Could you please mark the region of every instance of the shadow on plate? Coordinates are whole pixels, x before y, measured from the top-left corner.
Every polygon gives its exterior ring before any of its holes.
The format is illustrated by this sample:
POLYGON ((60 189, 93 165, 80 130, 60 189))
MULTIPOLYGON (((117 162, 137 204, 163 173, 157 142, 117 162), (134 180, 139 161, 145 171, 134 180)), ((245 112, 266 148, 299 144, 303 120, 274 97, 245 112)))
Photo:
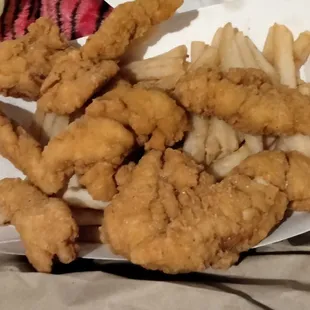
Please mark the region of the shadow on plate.
POLYGON ((146 36, 133 42, 133 43, 127 52, 123 57, 122 62, 124 64, 129 61, 133 61, 135 60, 142 59, 146 52, 149 47, 155 45, 165 34, 177 32, 189 26, 193 20, 195 20, 199 13, 196 9, 192 11, 186 12, 174 15, 171 19, 159 25, 152 28, 146 36))

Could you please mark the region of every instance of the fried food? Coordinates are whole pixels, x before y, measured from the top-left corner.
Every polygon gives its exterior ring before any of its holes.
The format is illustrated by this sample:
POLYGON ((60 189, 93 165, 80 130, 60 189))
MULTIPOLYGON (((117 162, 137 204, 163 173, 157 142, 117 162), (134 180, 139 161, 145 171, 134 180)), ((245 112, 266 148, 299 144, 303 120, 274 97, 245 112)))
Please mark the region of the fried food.
MULTIPOLYGON (((105 183, 109 181, 106 178, 107 174, 92 173, 94 168, 100 162, 109 164, 116 168, 120 165, 125 157, 131 150, 134 144, 134 136, 121 124, 113 120, 100 117, 95 118, 87 116, 81 118, 70 124, 67 130, 54 137, 42 151, 40 145, 28 134, 20 127, 14 128, 11 123, 4 115, 0 115, 0 154, 9 160, 28 177, 30 181, 47 194, 54 194, 64 187, 67 178, 71 177, 75 172, 81 177, 86 174, 87 184, 92 188, 97 185, 94 181, 105 183), (99 179, 101 175, 104 179, 99 179)), ((96 197, 100 197, 100 200, 108 200, 114 195, 115 191, 109 192, 104 187, 100 193, 97 187, 96 197)), ((111 175, 109 182, 114 182, 111 175)))
POLYGON ((47 112, 54 112, 58 114, 70 114, 82 106, 118 72, 118 66, 111 60, 117 60, 123 55, 131 41, 144 35, 153 26, 171 17, 177 9, 183 2, 183 0, 140 0, 132 2, 125 3, 116 7, 104 22, 98 31, 89 37, 86 43, 80 50, 72 51, 55 66, 42 86, 41 90, 42 96, 38 102, 40 109, 47 112))
POLYGON ((125 52, 132 41, 144 36, 152 27, 170 18, 183 3, 183 0, 138 0, 131 2, 127 2, 117 6, 105 20, 97 32, 89 37, 86 43, 82 48, 82 53, 89 58, 97 60, 100 59, 119 59, 125 52))
POLYGON ((194 113, 207 116, 212 115, 224 120, 241 132, 259 135, 265 134, 277 136, 285 134, 290 135, 298 133, 310 135, 310 125, 308 121, 310 117, 310 98, 301 94, 297 90, 288 88, 281 85, 274 86, 269 79, 262 71, 254 69, 231 69, 226 74, 215 69, 201 68, 196 71, 189 73, 180 79, 176 86, 174 93, 179 102, 188 110, 194 113))
POLYGON ((36 22, 30 25, 28 29, 28 33, 22 37, 15 40, 5 41, 0 44, 0 93, 6 96, 10 96, 22 98, 30 100, 35 100, 39 98, 41 85, 50 72, 53 66, 60 58, 66 54, 69 46, 67 41, 58 28, 52 21, 46 18, 39 18, 36 22))
POLYGON ((75 50, 70 52, 67 56, 62 58, 53 68, 53 69, 43 84, 41 90, 42 97, 38 101, 38 108, 46 112, 54 112, 57 114, 70 114, 84 105, 89 98, 90 98, 112 78, 116 75, 119 69, 117 65, 114 61, 103 61, 96 64, 83 56, 79 50, 75 50))
POLYGON ((186 113, 182 108, 177 105, 175 101, 162 91, 158 90, 148 90, 132 87, 127 83, 120 83, 116 88, 100 97, 96 98, 86 109, 86 115, 94 117, 104 117, 115 120, 126 126, 129 126, 135 134, 137 142, 141 145, 145 145, 145 149, 154 149, 163 150, 168 146, 172 146, 177 142, 182 140, 184 133, 188 128, 188 121, 186 113))
POLYGON ((69 208, 62 200, 55 198, 49 198, 25 181, 18 179, 4 179, 0 181, 0 212, 7 222, 13 224, 19 233, 26 250, 26 256, 35 269, 41 272, 51 272, 54 257, 58 257, 61 262, 68 264, 77 258, 77 248, 75 241, 78 236, 78 227, 73 219, 69 208))
POLYGON ((136 166, 131 165, 123 174, 120 191, 113 199, 111 205, 106 208, 102 228, 102 238, 108 242, 115 253, 124 256, 134 263, 141 265, 149 269, 158 269, 168 273, 175 273, 195 271, 203 271, 206 267, 227 268, 237 261, 240 252, 247 250, 265 238, 273 227, 281 221, 287 206, 287 200, 285 194, 277 187, 267 182, 262 182, 242 174, 236 173, 226 178, 220 183, 213 184, 215 180, 190 158, 179 151, 167 149, 164 154, 158 151, 151 151, 144 156, 136 166))

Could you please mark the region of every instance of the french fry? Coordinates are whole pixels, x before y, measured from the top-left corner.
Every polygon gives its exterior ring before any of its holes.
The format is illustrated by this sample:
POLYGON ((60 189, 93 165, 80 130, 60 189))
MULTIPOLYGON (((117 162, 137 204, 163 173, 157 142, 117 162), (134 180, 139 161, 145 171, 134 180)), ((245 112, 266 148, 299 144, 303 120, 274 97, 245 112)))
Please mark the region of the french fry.
POLYGON ((165 77, 177 74, 184 73, 185 69, 185 58, 179 57, 174 57, 172 58, 160 58, 150 59, 138 61, 133 62, 127 65, 122 68, 122 72, 132 80, 137 82, 143 80, 154 80, 161 79, 165 77))
POLYGON ((215 48, 210 46, 206 46, 204 50, 198 59, 193 63, 189 65, 188 71, 195 70, 203 66, 210 67, 214 67, 219 65, 220 64, 220 60, 219 56, 218 49, 215 48))
POLYGON ((188 134, 185 140, 183 148, 184 151, 192 156, 196 161, 196 162, 200 163, 204 162, 205 158, 205 146, 206 140, 208 133, 209 122, 208 118, 201 116, 196 115, 192 115, 192 129, 188 134))
POLYGON ((270 136, 265 136, 263 137, 263 141, 264 149, 267 150, 274 150, 276 146, 277 138, 278 137, 270 136))
POLYGON ((298 70, 304 65, 308 58, 310 54, 310 31, 306 31, 302 33, 301 33, 294 43, 294 58, 297 71, 298 70))
POLYGON ((222 38, 223 30, 223 28, 218 28, 212 40, 211 45, 211 46, 219 49, 222 38))
POLYGON ((219 52, 221 64, 221 68, 223 71, 227 71, 231 68, 240 68, 244 67, 244 65, 235 40, 235 33, 234 28, 233 28, 231 23, 227 23, 223 29, 223 31, 221 39, 219 46, 219 52))
POLYGON ((263 52, 264 57, 266 58, 269 63, 273 65, 274 63, 274 26, 273 26, 269 28, 268 34, 264 45, 263 52))
POLYGON ((174 90, 175 86, 177 82, 183 74, 183 73, 184 72, 180 73, 165 77, 161 79, 157 80, 147 80, 141 81, 134 85, 136 87, 138 87, 146 89, 150 89, 154 88, 161 89, 168 92, 174 90))
POLYGON ((72 215, 76 222, 78 226, 92 226, 101 225, 103 217, 103 211, 99 210, 86 209, 80 208, 71 208, 72 215))
POLYGON ((206 46, 206 44, 204 42, 200 41, 193 41, 191 44, 191 62, 194 63, 200 56, 204 50, 206 46))
POLYGON ((63 115, 58 115, 54 113, 46 113, 38 109, 37 109, 35 113, 33 121, 30 128, 30 132, 35 139, 43 146, 47 144, 49 140, 58 134, 66 128, 69 124, 69 116, 63 115))
POLYGON ((209 166, 215 159, 224 157, 232 153, 239 148, 239 144, 238 135, 234 129, 229 125, 225 122, 215 117, 211 117, 210 122, 208 136, 206 140, 206 162, 209 166))
POLYGON ((237 32, 235 36, 235 38, 239 52, 242 58, 244 65, 245 68, 254 68, 259 69, 259 67, 248 45, 248 43, 245 37, 242 32, 237 32))
POLYGON ((219 180, 223 178, 229 174, 231 170, 235 168, 237 166, 245 159, 252 154, 247 144, 242 145, 238 150, 227 156, 223 158, 216 160, 209 168, 210 172, 219 180))
POLYGON ((248 37, 246 37, 247 42, 250 49, 260 69, 266 73, 275 84, 279 83, 279 76, 277 72, 274 68, 267 60, 263 55, 258 49, 251 39, 248 37))
MULTIPOLYGON (((176 47, 167 52, 154 57, 148 59, 159 59, 176 58, 182 58, 186 59, 187 57, 187 48, 185 45, 181 45, 181 46, 176 47)), ((147 58, 146 60, 148 60, 147 58)))
POLYGON ((245 141, 245 142, 247 145, 252 154, 258 153, 263 151, 264 149, 263 140, 262 136, 257 136, 246 134, 244 135, 245 141))
POLYGON ((299 134, 296 135, 287 137, 282 137, 277 140, 276 145, 276 149, 281 150, 285 152, 297 151, 305 155, 306 156, 310 157, 310 137, 299 134))
POLYGON ((285 85, 291 88, 296 88, 297 84, 296 75, 296 71, 294 59, 293 49, 294 41, 293 36, 291 32, 287 27, 283 25, 275 24, 274 27, 274 65, 276 69, 280 76, 280 83, 285 85))
POLYGON ((79 242, 88 243, 102 243, 101 239, 100 238, 100 226, 81 226, 83 227, 79 227, 79 236, 77 241, 79 242))

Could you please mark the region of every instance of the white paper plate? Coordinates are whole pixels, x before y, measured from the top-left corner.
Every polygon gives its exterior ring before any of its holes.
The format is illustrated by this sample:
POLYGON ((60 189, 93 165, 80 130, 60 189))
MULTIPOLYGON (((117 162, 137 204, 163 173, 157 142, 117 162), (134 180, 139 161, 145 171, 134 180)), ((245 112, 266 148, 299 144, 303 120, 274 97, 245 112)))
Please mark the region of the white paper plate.
MULTIPOLYGON (((164 52, 178 45, 185 44, 189 47, 192 40, 200 40, 210 42, 217 28, 228 22, 232 22, 237 27, 252 38, 261 49, 270 26, 275 22, 287 25, 296 35, 305 30, 310 30, 310 20, 309 16, 310 4, 309 0, 246 0, 244 1, 234 1, 229 4, 213 6, 177 15, 169 21, 159 26, 149 39, 135 50, 134 57, 150 57, 164 52)), ((310 213, 294 213, 267 238, 256 247, 268 245, 310 231, 310 213)), ((0 253, 17 254, 23 254, 24 250, 18 238, 18 234, 12 226, 0 227, 0 253)), ((27 126, 30 118, 28 111, 33 112, 34 104, 26 103, 21 100, 9 98, 0 98, 11 105, 6 108, 11 117, 20 121, 27 126), (21 108, 11 107, 15 105, 21 108)), ((112 254, 106 246, 100 245, 82 244, 80 256, 87 258, 119 260, 121 258, 112 254)), ((0 179, 6 177, 22 177, 21 173, 14 168, 7 160, 0 158, 0 179)), ((301 75, 310 82, 310 67, 308 62, 301 75)), ((85 38, 78 41, 83 45, 85 38)))

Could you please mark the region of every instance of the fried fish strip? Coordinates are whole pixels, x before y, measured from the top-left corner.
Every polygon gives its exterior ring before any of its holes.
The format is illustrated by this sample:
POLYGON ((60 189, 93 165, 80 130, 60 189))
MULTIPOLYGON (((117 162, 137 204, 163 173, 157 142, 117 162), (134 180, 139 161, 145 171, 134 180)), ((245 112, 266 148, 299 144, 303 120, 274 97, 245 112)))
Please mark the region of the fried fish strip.
POLYGON ((46 18, 40 18, 28 27, 28 33, 22 37, 15 40, 4 41, 0 45, 0 93, 6 96, 12 96, 31 100, 35 100, 39 98, 41 85, 50 72, 54 64, 58 61, 61 56, 65 55, 68 49, 69 45, 65 37, 61 35, 58 27, 50 20, 46 18))
POLYGON ((14 225, 19 233, 26 250, 26 256, 35 269, 41 272, 51 272, 54 257, 57 256, 61 262, 67 264, 76 259, 78 246, 74 243, 78 235, 78 229, 77 225, 73 219, 69 208, 62 200, 54 198, 49 198, 27 182, 20 179, 4 179, 0 181, 0 212, 6 222, 14 225))
POLYGON ((158 269, 168 273, 177 273, 195 271, 203 271, 206 267, 226 268, 232 265, 238 259, 240 252, 245 251, 258 243, 267 236, 271 229, 281 221, 287 206, 286 194, 270 182, 262 182, 243 174, 236 173, 225 178, 222 182, 214 184, 213 177, 209 175, 189 157, 179 151, 168 149, 164 154, 158 151, 149 151, 135 167, 124 168, 120 172, 123 176, 117 178, 120 182, 119 192, 113 199, 110 206, 106 208, 101 232, 103 240, 107 241, 115 253, 122 255, 134 263, 141 265, 149 269, 158 269))
POLYGON ((201 68, 194 72, 189 73, 180 79, 176 86, 174 94, 180 103, 187 109, 197 114, 210 115, 216 116, 224 120, 241 132, 260 135, 272 135, 277 136, 285 134, 290 135, 301 133, 306 135, 310 135, 310 98, 299 93, 300 91, 280 85, 273 85, 270 80, 262 71, 254 69, 231 69, 226 74, 214 69, 201 68))

